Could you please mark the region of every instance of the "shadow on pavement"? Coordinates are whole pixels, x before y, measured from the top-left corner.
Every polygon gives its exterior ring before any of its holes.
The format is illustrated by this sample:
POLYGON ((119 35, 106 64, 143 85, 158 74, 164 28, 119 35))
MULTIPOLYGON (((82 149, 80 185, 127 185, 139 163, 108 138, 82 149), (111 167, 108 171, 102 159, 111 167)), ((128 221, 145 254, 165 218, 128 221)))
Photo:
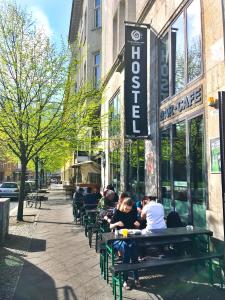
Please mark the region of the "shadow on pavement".
POLYGON ((78 300, 78 299, 75 294, 73 290, 70 286, 62 286, 64 287, 60 287, 56 289, 60 292, 61 289, 63 293, 64 300, 78 300))
POLYGON ((0 247, 0 300, 55 300, 59 299, 70 300, 77 300, 77 298, 72 287, 70 286, 65 286, 58 288, 56 288, 54 280, 45 272, 37 266, 32 264, 25 259, 25 253, 14 253, 15 249, 21 249, 25 251, 31 246, 29 251, 35 252, 38 251, 44 251, 46 243, 46 240, 30 239, 19 236, 15 236, 4 244, 4 247, 0 247), (20 246, 15 245, 19 242, 20 246))
POLYGON ((9 234, 5 243, 4 246, 13 250, 17 250, 33 252, 45 251, 46 249, 46 240, 38 239, 31 239, 28 237, 21 236, 17 235, 9 234))
POLYGON ((74 227, 74 223, 72 222, 62 222, 48 221, 36 221, 36 223, 48 223, 52 224, 50 223, 55 224, 60 224, 69 225, 73 225, 74 227))

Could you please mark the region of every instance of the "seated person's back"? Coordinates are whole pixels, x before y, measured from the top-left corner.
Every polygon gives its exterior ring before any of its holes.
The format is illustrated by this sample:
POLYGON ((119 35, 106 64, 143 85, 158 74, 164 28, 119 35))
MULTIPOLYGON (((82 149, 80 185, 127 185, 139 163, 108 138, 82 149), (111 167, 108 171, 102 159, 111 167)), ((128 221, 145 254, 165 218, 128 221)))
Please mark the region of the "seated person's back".
POLYGON ((96 206, 97 206, 99 199, 97 194, 96 193, 92 193, 91 190, 91 188, 89 188, 87 189, 87 193, 84 197, 84 205, 86 206, 90 206, 90 208, 96 206))
POLYGON ((146 230, 157 229, 161 229, 166 228, 166 226, 164 218, 164 209, 161 203, 157 203, 155 197, 150 197, 150 201, 144 206, 142 210, 141 217, 145 219, 146 217, 147 225, 146 230))

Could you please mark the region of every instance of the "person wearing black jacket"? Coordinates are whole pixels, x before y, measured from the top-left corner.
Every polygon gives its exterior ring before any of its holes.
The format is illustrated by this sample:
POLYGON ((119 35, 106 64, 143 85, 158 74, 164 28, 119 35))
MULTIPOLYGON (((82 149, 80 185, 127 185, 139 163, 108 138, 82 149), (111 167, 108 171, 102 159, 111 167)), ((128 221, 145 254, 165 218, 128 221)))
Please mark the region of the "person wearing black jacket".
MULTIPOLYGON (((136 228, 140 226, 140 224, 137 219, 137 213, 136 216, 133 212, 134 201, 130 198, 125 198, 118 209, 115 212, 111 220, 110 229, 120 229, 124 228, 128 229, 132 229, 136 228)), ((119 240, 114 242, 114 249, 122 254, 123 262, 124 263, 130 263, 130 260, 133 264, 134 263, 138 261, 137 246, 135 242, 131 240, 127 241, 119 241, 119 240)), ((124 273, 124 283, 123 285, 125 289, 130 289, 130 285, 128 281, 128 273, 124 273)), ((140 287, 139 277, 138 276, 138 272, 134 270, 134 278, 136 286, 136 287, 140 287)))

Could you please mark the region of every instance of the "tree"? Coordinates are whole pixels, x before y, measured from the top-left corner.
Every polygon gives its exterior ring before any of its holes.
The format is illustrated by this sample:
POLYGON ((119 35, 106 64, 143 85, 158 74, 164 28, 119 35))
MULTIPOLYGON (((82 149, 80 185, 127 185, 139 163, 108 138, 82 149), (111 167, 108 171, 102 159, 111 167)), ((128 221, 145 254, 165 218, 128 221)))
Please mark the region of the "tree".
POLYGON ((37 29, 31 15, 28 14, 14 3, 1 4, 0 11, 0 139, 19 160, 21 164, 21 177, 19 201, 17 219, 23 221, 23 202, 25 194, 25 180, 27 164, 35 157, 49 144, 58 137, 61 132, 63 118, 63 96, 67 74, 67 56, 64 49, 58 54, 55 47, 41 30, 37 29))

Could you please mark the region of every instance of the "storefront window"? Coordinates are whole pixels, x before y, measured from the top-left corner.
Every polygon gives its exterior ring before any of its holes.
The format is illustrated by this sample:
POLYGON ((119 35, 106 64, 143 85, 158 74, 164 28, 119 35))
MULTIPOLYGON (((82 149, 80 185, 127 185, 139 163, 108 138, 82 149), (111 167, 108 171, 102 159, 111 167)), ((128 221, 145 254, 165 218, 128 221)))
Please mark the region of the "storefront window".
POLYGON ((170 129, 167 129, 161 132, 161 183, 161 193, 163 202, 165 209, 171 210, 171 160, 171 156, 170 135, 170 129))
POLYGON ((110 182, 114 187, 117 193, 120 189, 120 149, 116 149, 111 152, 110 152, 109 156, 110 160, 110 182))
POLYGON ((193 119, 189 121, 189 130, 190 164, 190 179, 191 193, 192 203, 200 203, 204 202, 206 190, 205 173, 204 147, 204 142, 203 137, 204 127, 202 115, 198 117, 193 119))
POLYGON ((160 80, 160 101, 162 101, 170 96, 176 94, 185 87, 185 85, 198 77, 202 71, 202 56, 201 33, 201 17, 200 0, 193 0, 189 6, 185 7, 185 9, 171 26, 166 34, 160 40, 159 60, 160 68, 159 72, 160 80))
POLYGON ((131 141, 127 144, 126 148, 127 166, 127 191, 129 191, 131 195, 131 197, 135 200, 140 200, 144 195, 145 190, 144 179, 145 181, 144 162, 145 155, 144 148, 144 141, 142 140, 139 140, 135 141, 131 141))
POLYGON ((118 94, 110 101, 109 106, 109 137, 114 137, 119 135, 120 131, 120 105, 119 94, 118 94))
POLYGON ((185 122, 183 122, 172 125, 172 130, 173 152, 173 173, 174 195, 174 199, 176 200, 183 201, 187 201, 187 177, 186 156, 186 139, 185 122))
POLYGON ((193 222, 195 225, 204 226, 205 222, 206 185, 206 168, 205 159, 204 136, 204 124, 203 115, 198 116, 172 125, 166 129, 162 130, 160 134, 161 154, 160 158, 161 166, 161 192, 162 200, 165 210, 166 216, 171 209, 175 208, 184 223, 193 222))

